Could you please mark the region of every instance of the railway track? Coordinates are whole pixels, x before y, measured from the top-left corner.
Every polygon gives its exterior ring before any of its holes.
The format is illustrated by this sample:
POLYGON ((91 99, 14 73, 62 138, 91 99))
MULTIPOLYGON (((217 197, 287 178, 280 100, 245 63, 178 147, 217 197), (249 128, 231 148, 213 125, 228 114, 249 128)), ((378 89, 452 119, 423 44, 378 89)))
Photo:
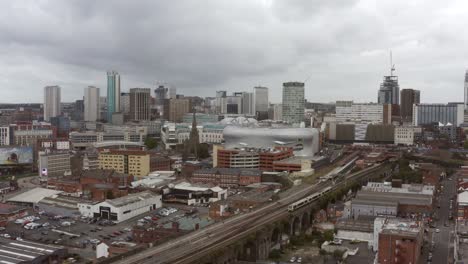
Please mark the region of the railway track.
POLYGON ((344 180, 332 185, 330 181, 313 185, 303 189, 289 196, 282 198, 276 203, 269 204, 254 211, 231 218, 222 223, 218 223, 201 230, 196 231, 177 239, 149 249, 132 256, 126 258, 115 263, 158 263, 162 264, 171 263, 190 263, 202 257, 212 251, 220 249, 231 244, 235 241, 244 237, 260 228, 264 225, 278 220, 288 215, 287 206, 291 203, 310 195, 330 185, 333 191, 344 186, 346 182, 365 177, 384 168, 385 164, 380 165, 364 169, 364 170, 347 176, 344 180))

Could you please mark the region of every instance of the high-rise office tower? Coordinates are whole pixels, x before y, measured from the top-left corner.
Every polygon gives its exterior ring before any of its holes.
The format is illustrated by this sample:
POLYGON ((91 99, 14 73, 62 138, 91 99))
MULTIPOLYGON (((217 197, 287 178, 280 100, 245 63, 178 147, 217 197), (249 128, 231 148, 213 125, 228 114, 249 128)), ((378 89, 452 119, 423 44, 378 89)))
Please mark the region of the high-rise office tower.
POLYGON ((223 104, 225 104, 225 99, 227 95, 227 92, 225 91, 216 91, 215 111, 215 113, 217 113, 218 114, 223 112, 223 104))
POLYGON ((130 113, 130 93, 128 93, 122 92, 121 94, 120 101, 121 99, 120 108, 120 112, 126 114, 130 113))
POLYGON ((50 121, 50 118, 53 117, 59 116, 61 113, 60 102, 61 104, 61 88, 58 86, 46 86, 44 89, 44 103, 43 107, 44 113, 44 120, 46 121, 50 121))
POLYGON ((131 88, 130 91, 130 120, 150 120, 151 94, 150 96, 151 90, 150 88, 131 88))
POLYGON ((378 92, 378 103, 381 104, 388 104, 399 105, 399 99, 400 93, 398 81, 398 76, 394 76, 395 67, 392 62, 392 55, 390 52, 390 76, 384 76, 384 79, 380 86, 380 88, 378 92))
POLYGON ((242 94, 242 113, 246 115, 254 115, 254 101, 253 97, 254 97, 253 93, 245 92, 243 93, 242 94))
POLYGON ((419 90, 409 89, 402 89, 400 99, 401 99, 400 108, 400 114, 403 122, 410 122, 412 121, 413 113, 413 104, 419 104, 420 102, 420 92, 419 90))
POLYGON ((84 89, 84 121, 94 122, 99 119, 100 119, 100 89, 96 87, 92 86, 89 86, 84 89))
POLYGON ((169 86, 168 94, 168 98, 171 99, 176 99, 177 97, 177 92, 176 87, 172 86, 169 86))
POLYGON ((120 111, 120 75, 115 71, 108 71, 107 74, 107 122, 111 122, 112 118, 112 114, 120 111))
POLYGON ((259 112, 263 112, 264 113, 268 112, 269 97, 268 96, 268 88, 266 87, 254 87, 254 111, 255 113, 259 112))
POLYGON ((74 106, 72 114, 71 113, 72 120, 77 121, 83 121, 84 119, 84 100, 77 100, 74 102, 74 106))
POLYGON ((164 114, 163 118, 169 121, 174 122, 181 122, 183 121, 183 117, 185 114, 190 112, 190 100, 186 99, 165 99, 164 106, 164 114))
POLYGON ((284 121, 291 123, 301 123, 304 119, 304 103, 305 105, 304 96, 304 83, 300 82, 287 82, 283 83, 282 116, 284 121))
POLYGON ((464 109, 467 110, 468 110, 468 71, 467 69, 465 73, 464 86, 464 109))

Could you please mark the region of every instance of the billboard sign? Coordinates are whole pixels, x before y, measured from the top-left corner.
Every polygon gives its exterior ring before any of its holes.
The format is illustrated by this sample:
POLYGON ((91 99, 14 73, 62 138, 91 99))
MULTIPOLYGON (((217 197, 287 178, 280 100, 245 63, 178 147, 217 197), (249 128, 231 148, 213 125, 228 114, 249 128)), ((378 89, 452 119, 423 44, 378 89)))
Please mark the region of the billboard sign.
POLYGON ((32 164, 33 162, 33 151, 32 147, 1 147, 0 150, 0 165, 13 165, 28 164, 32 164))

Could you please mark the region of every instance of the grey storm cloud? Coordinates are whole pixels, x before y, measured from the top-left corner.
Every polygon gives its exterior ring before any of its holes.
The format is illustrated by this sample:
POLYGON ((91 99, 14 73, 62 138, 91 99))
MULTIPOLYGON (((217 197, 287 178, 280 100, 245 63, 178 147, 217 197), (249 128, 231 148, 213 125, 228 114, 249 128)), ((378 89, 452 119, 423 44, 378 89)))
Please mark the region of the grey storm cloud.
POLYGON ((467 6, 463 1, 450 1, 450 5, 439 1, 405 1, 337 0, 333 1, 311 0, 243 0, 235 1, 213 0, 200 1, 196 0, 165 1, 143 0, 90 1, 86 0, 56 1, 0 1, 0 82, 2 101, 29 102, 41 102, 43 86, 57 84, 63 87, 63 101, 72 101, 82 97, 84 86, 95 85, 102 88, 101 95, 105 93, 105 70, 114 69, 121 73, 123 90, 133 87, 154 87, 157 82, 167 82, 177 87, 179 92, 188 95, 213 96, 216 90, 247 91, 257 84, 271 88, 271 102, 281 101, 281 84, 286 80, 306 81, 306 97, 312 101, 330 101, 348 99, 359 101, 375 101, 378 87, 383 75, 389 72, 389 50, 393 52, 401 87, 421 89, 424 102, 459 101, 463 99, 463 79, 468 51, 465 47, 468 39, 463 33, 468 25, 467 6))

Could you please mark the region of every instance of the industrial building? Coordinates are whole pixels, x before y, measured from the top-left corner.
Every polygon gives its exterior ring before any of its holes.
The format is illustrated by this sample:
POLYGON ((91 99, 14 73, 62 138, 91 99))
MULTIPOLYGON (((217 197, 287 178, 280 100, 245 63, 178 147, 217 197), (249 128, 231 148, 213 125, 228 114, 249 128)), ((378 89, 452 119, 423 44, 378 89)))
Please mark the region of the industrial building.
POLYGON ((67 248, 61 246, 45 244, 24 240, 18 241, 4 238, 0 238, 0 263, 13 264, 17 264, 28 263, 32 264, 53 263, 63 263, 68 254, 67 248))
POLYGON ((139 215, 156 209, 162 207, 162 200, 160 195, 156 195, 149 191, 131 194, 130 195, 114 199, 110 199, 97 203, 79 203, 78 208, 81 215, 87 217, 98 217, 116 222, 121 222, 139 215))
POLYGON ((428 194, 405 192, 373 191, 368 189, 366 190, 362 190, 357 193, 356 198, 352 200, 351 207, 348 213, 350 217, 356 219, 360 216, 377 216, 381 215, 390 216, 404 216, 413 214, 428 215, 432 212, 433 206, 433 196, 428 194))

